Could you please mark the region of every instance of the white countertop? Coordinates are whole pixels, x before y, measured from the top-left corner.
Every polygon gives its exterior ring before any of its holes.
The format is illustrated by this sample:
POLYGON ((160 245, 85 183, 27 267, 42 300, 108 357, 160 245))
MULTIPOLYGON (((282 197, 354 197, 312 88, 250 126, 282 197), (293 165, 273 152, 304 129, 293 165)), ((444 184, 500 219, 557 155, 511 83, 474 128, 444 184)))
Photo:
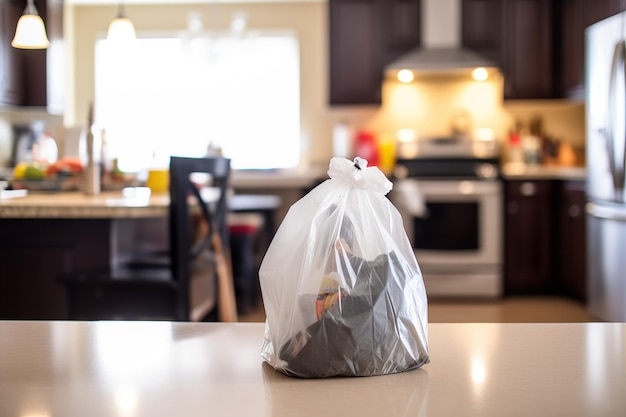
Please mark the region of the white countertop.
POLYGON ((430 363, 417 370, 386 376, 313 380, 290 378, 261 362, 260 351, 264 328, 261 323, 76 322, 0 321, 0 416, 152 416, 322 416, 326 417, 413 416, 569 416, 626 416, 626 323, 512 324, 429 324, 430 363))

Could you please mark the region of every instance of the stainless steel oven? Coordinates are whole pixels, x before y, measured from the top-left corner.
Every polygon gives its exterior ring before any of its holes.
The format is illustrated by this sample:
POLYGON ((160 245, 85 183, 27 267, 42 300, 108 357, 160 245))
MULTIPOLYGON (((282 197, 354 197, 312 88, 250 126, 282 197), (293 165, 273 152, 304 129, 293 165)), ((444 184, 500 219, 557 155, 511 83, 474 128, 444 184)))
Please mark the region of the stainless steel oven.
POLYGON ((427 293, 431 297, 497 297, 502 295, 503 223, 503 193, 497 158, 478 158, 470 156, 454 157, 447 156, 440 158, 435 157, 398 160, 394 174, 394 189, 389 196, 402 214, 404 225, 422 271, 427 293))

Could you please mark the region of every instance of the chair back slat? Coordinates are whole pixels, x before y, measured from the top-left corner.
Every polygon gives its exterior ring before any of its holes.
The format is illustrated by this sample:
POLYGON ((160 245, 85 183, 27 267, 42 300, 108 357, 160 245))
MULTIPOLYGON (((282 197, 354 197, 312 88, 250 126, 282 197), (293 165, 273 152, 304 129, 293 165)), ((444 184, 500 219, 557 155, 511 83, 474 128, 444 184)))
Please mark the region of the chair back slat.
MULTIPOLYGON (((207 240, 217 230, 223 242, 228 242, 228 231, 226 223, 227 213, 227 192, 229 187, 230 167, 230 160, 225 158, 202 158, 170 157, 170 197, 169 220, 173 279, 179 281, 178 304, 178 316, 187 317, 190 309, 189 292, 193 255, 192 251, 194 231, 190 215, 192 208, 189 204, 189 195, 193 196, 205 222, 209 229, 207 240), (208 204, 204 201, 196 184, 192 182, 191 177, 195 173, 202 173, 211 175, 212 186, 219 190, 219 195, 217 200, 208 204)), ((209 239, 206 244, 211 245, 209 239)))

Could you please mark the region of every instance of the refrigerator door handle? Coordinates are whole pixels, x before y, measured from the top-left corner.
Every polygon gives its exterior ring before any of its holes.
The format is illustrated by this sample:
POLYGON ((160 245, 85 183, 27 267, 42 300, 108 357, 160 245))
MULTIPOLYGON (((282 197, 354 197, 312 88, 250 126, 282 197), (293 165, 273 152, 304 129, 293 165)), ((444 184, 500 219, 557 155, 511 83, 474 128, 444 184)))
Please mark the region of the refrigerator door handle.
POLYGON ((585 207, 587 214, 594 217, 609 220, 626 222, 626 210, 623 208, 616 208, 608 206, 603 206, 590 202, 588 202, 585 207))
MULTIPOLYGON (((616 141, 614 129, 616 122, 624 123, 624 114, 618 114, 618 104, 617 93, 618 77, 621 71, 622 78, 626 76, 626 40, 621 40, 615 46, 612 59, 609 85, 608 110, 608 123, 606 129, 601 129, 605 139, 605 143, 609 160, 609 165, 613 182, 615 200, 618 202, 624 202, 624 186, 626 182, 626 151, 619 161, 615 155, 616 149, 616 141)), ((626 78, 622 82, 625 87, 622 92, 622 99, 621 104, 626 103, 626 78)), ((626 143, 626 137, 621 139, 626 143)))

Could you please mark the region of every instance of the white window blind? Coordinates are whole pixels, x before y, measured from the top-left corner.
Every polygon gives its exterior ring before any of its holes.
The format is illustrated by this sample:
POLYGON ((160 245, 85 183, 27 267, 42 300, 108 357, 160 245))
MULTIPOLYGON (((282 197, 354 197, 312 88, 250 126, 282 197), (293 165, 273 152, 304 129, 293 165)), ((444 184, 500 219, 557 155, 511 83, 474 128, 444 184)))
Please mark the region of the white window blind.
POLYGON ((292 168, 298 164, 300 156, 300 107, 299 52, 297 38, 292 34, 264 34, 245 35, 218 34, 190 39, 174 37, 141 37, 130 46, 122 46, 100 39, 96 44, 94 111, 97 127, 105 129, 109 153, 117 158, 122 169, 133 173, 150 165, 154 155, 166 159, 169 155, 188 156, 203 156, 210 144, 221 149, 224 155, 232 159, 232 167, 240 169, 259 169, 292 168))

